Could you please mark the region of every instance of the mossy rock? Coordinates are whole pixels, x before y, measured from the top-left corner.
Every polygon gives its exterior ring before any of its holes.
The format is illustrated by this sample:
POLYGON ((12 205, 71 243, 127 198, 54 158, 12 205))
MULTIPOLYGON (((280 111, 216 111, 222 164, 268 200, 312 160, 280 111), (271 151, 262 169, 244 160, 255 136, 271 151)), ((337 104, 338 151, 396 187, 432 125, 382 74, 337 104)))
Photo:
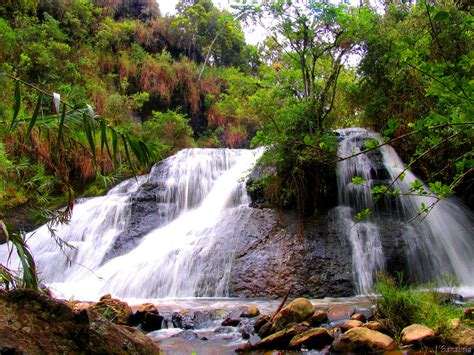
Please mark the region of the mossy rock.
POLYGON ((137 329, 111 323, 99 314, 90 310, 83 310, 76 313, 64 302, 53 299, 48 296, 32 290, 15 290, 10 292, 0 293, 0 350, 7 350, 13 353, 24 353, 28 354, 45 353, 51 354, 60 353, 87 353, 128 354, 132 353, 141 354, 160 354, 159 349, 153 341, 137 329))

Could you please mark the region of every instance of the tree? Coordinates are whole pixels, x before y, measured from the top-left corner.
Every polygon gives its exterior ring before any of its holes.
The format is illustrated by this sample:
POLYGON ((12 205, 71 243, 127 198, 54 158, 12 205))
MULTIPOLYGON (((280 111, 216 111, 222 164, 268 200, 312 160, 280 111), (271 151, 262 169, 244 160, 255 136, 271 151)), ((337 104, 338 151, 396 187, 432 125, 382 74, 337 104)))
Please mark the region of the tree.
POLYGON ((416 173, 433 186, 432 190, 443 192, 438 194, 442 198, 448 192, 460 191, 472 206, 472 177, 474 173, 472 161, 474 84, 472 80, 472 56, 473 52, 472 31, 472 14, 465 10, 462 3, 446 2, 441 3, 428 1, 401 6, 387 5, 385 14, 378 17, 372 30, 367 32, 363 46, 365 54, 359 69, 361 93, 359 101, 364 109, 364 119, 367 124, 386 134, 387 138, 393 138, 395 147, 416 173))
POLYGON ((356 9, 343 4, 336 4, 326 1, 303 1, 275 0, 271 1, 260 1, 249 4, 245 2, 238 7, 238 17, 261 23, 264 27, 269 28, 269 35, 277 52, 281 54, 279 59, 289 66, 296 68, 300 71, 301 85, 295 94, 305 102, 307 123, 309 132, 321 131, 329 114, 334 106, 337 88, 337 81, 348 55, 353 53, 363 33, 369 28, 373 14, 369 8, 363 7, 356 9), (272 23, 270 27, 265 22, 270 18, 272 23))
POLYGON ((195 0, 191 1, 180 1, 177 6, 178 15, 173 22, 173 26, 176 32, 180 34, 181 40, 187 44, 187 54, 192 60, 205 65, 211 63, 215 66, 240 66, 244 64, 243 55, 245 44, 244 36, 240 24, 226 11, 221 11, 215 7, 211 0, 195 0))

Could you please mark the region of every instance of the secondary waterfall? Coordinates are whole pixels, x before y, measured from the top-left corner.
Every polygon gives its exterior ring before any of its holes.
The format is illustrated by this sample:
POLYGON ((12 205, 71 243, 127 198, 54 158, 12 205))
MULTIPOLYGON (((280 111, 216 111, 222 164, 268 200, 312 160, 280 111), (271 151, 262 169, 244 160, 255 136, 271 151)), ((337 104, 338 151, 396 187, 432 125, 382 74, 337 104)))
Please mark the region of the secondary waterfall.
POLYGON ((65 297, 75 297, 81 299, 95 299, 105 292, 109 292, 119 297, 170 297, 221 296, 226 294, 226 283, 232 258, 232 248, 221 247, 221 253, 216 253, 216 244, 223 243, 220 239, 229 219, 238 218, 239 208, 249 203, 244 181, 262 151, 219 149, 186 149, 154 166, 149 175, 125 181, 114 188, 105 196, 77 201, 70 224, 58 227, 56 235, 74 248, 59 249, 45 225, 28 236, 30 246, 40 271, 40 279, 65 297), (153 194, 159 213, 147 217, 160 226, 147 234, 127 253, 109 258, 108 254, 129 224, 132 203, 150 186, 156 187, 153 194))
MULTIPOLYGON (((403 172, 404 164, 391 146, 385 145, 374 151, 341 161, 338 165, 338 212, 345 229, 346 236, 350 239, 353 252, 353 272, 359 294, 369 292, 374 281, 374 272, 385 270, 385 258, 380 233, 389 219, 397 219, 404 222, 416 217, 422 203, 429 206, 437 200, 433 197, 407 194, 412 184, 417 178, 408 169, 404 178, 395 181, 392 188, 401 190, 401 195, 395 198, 385 197, 383 202, 374 205, 371 188, 380 184, 390 185, 403 172), (366 208, 370 208, 372 212, 369 219, 356 223, 354 219, 354 214, 366 208), (365 182, 361 184, 352 184, 352 177, 361 177, 365 182)), ((428 215, 423 214, 409 223, 404 223, 400 225, 409 274, 410 280, 418 282, 425 282, 452 275, 464 286, 470 287, 474 286, 474 221, 472 213, 454 198, 448 198, 438 202, 428 215)), ((381 136, 365 129, 352 128, 338 131, 342 139, 338 153, 340 157, 349 157, 363 150, 365 142, 374 139, 381 143, 381 136)))

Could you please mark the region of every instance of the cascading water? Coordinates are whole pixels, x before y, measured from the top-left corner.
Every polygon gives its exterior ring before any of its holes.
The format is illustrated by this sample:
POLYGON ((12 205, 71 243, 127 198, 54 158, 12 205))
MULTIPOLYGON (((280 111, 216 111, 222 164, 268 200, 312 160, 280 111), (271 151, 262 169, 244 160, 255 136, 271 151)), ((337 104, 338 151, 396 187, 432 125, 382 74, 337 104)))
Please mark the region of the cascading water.
MULTIPOLYGON (((433 200, 427 196, 403 196, 417 177, 407 171, 404 179, 395 181, 393 187, 402 191, 402 196, 384 199, 381 203, 374 204, 370 190, 374 185, 391 183, 402 171, 403 165, 393 148, 385 146, 366 154, 350 157, 363 150, 366 140, 382 140, 380 136, 364 129, 338 130, 341 140, 338 155, 351 158, 338 163, 338 207, 325 218, 321 218, 301 240, 295 238, 291 220, 282 219, 273 211, 250 208, 243 178, 248 174, 262 151, 219 149, 187 149, 155 165, 148 175, 125 181, 114 188, 106 196, 80 200, 76 204, 70 224, 57 227, 56 235, 74 248, 60 250, 45 225, 27 236, 37 263, 41 281, 49 285, 61 297, 94 300, 106 292, 121 298, 146 298, 243 295, 272 296, 288 285, 305 293, 322 290, 318 295, 346 295, 351 294, 350 259, 338 254, 343 250, 347 256, 352 248, 352 272, 358 293, 370 292, 376 271, 395 272, 399 264, 412 281, 424 282, 446 275, 454 275, 463 286, 474 287, 474 242, 472 213, 453 198, 442 199, 423 221, 405 222, 415 216, 422 202, 429 206, 433 200), (373 209, 370 217, 356 224, 354 214, 367 208, 373 209), (362 184, 352 184, 355 175, 366 181, 362 184)), ((0 247, 0 263, 6 264, 6 244, 0 247)))
POLYGON ((74 248, 66 248, 61 252, 45 225, 28 236, 29 242, 39 269, 41 280, 64 296, 85 299, 94 299, 107 291, 119 297, 170 297, 221 296, 226 294, 227 281, 232 259, 232 249, 225 245, 217 246, 226 242, 220 240, 229 219, 238 219, 239 208, 249 203, 243 180, 255 163, 262 151, 219 149, 186 149, 156 165, 148 175, 126 181, 113 188, 106 196, 81 200, 75 207, 70 224, 58 227, 56 235, 74 248), (129 252, 109 259, 105 257, 129 224, 131 204, 150 186, 155 186, 154 197, 157 205, 164 206, 154 218, 160 220, 159 227, 151 231, 129 252))
MULTIPOLYGON (((358 292, 363 293, 369 292, 373 283, 373 279, 375 271, 383 271, 385 267, 385 258, 380 233, 389 219, 407 221, 416 216, 422 203, 429 207, 436 199, 428 196, 417 196, 409 193, 411 187, 416 178, 410 171, 406 171, 404 179, 397 179, 393 185, 393 189, 399 189, 402 194, 393 201, 387 198, 380 204, 374 206, 371 190, 373 186, 380 184, 390 185, 404 170, 403 163, 392 147, 386 145, 374 151, 341 161, 338 165, 339 212, 346 234, 351 242, 353 253, 353 270, 358 292), (373 209, 369 220, 355 223, 353 215, 366 208, 373 209), (357 176, 364 180, 364 184, 352 184, 352 178, 357 176)), ((401 225, 401 234, 404 242, 410 280, 418 282, 427 282, 450 275, 455 277, 462 285, 469 288, 474 286, 474 226, 472 213, 454 198, 448 198, 438 202, 428 215, 401 225)), ((364 142, 374 139, 382 143, 381 136, 365 129, 352 128, 338 131, 342 139, 338 153, 342 157, 349 157, 364 149, 364 142)))

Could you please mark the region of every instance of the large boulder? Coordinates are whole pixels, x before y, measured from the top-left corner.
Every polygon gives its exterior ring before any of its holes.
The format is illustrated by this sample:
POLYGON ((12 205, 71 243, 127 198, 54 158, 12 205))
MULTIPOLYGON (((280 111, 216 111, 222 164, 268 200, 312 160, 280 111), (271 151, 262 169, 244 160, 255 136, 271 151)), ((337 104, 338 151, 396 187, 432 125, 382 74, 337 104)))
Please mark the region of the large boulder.
POLYGON ((424 325, 418 324, 414 324, 404 328, 401 333, 401 340, 403 344, 425 344, 429 343, 433 341, 435 337, 435 332, 430 328, 424 325))
POLYGON ((338 338, 332 345, 332 349, 336 352, 379 352, 393 350, 396 348, 396 343, 391 337, 376 331, 374 331, 364 327, 358 327, 349 330, 338 338))
POLYGON ((64 303, 32 290, 16 290, 0 294, 0 353, 6 352, 31 354, 42 353, 99 353, 128 354, 132 353, 149 354, 159 354, 159 349, 153 341, 137 329, 114 324, 90 309, 81 311, 76 313, 64 303))
POLYGON ((273 320, 272 331, 274 332, 282 330, 287 324, 292 323, 298 323, 302 322, 311 316, 314 312, 314 308, 312 304, 308 299, 304 298, 297 298, 291 302, 276 315, 273 320))

